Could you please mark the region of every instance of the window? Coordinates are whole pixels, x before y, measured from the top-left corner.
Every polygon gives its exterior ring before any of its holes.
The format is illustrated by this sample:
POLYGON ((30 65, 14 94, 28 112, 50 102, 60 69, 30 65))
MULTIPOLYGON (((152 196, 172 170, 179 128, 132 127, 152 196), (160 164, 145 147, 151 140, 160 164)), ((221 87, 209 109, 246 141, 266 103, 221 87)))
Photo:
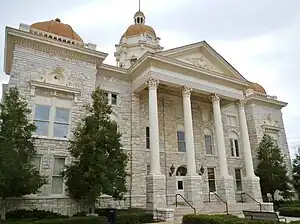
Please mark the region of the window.
POLYGON ((117 105, 117 94, 111 94, 111 104, 113 105, 117 105))
POLYGON ((146 149, 150 149, 150 128, 148 127, 146 127, 146 149))
POLYGON ((228 125, 233 126, 235 126, 236 128, 237 124, 237 117, 236 116, 228 115, 228 125))
POLYGON ((31 164, 35 167, 37 171, 40 171, 41 157, 42 156, 35 156, 37 157, 33 157, 31 161, 31 164))
POLYGON ((231 138, 230 141, 231 154, 233 157, 237 157, 241 156, 239 154, 239 147, 238 140, 236 139, 231 138))
POLYGON ((36 130, 36 134, 40 136, 48 136, 49 134, 50 113, 50 106, 40 105, 35 105, 35 111, 34 118, 34 122, 37 128, 36 130))
POLYGON ((183 186, 183 182, 184 181, 180 180, 178 181, 177 182, 177 189, 179 190, 183 190, 184 189, 183 186))
POLYGON ((215 175, 214 168, 207 168, 208 177, 209 191, 210 192, 215 192, 216 190, 215 175))
POLYGON ((61 175, 62 170, 63 171, 65 164, 65 158, 61 158, 57 157, 55 158, 54 159, 53 175, 52 178, 52 188, 51 190, 52 194, 63 194, 63 179, 61 175))
POLYGON ((206 154, 213 154, 213 148, 212 133, 210 129, 206 128, 204 130, 204 138, 205 148, 206 154))
POLYGON ((241 169, 239 168, 235 168, 235 172, 236 186, 236 190, 239 192, 243 190, 242 183, 242 178, 241 169))
POLYGON ((150 164, 147 164, 146 170, 147 174, 147 176, 150 172, 150 164))
POLYGON ((35 134, 40 137, 47 137, 64 138, 64 139, 68 138, 69 133, 70 119, 70 109, 72 105, 72 101, 53 97, 41 97, 37 96, 36 101, 37 102, 34 107, 34 116, 33 120, 37 128, 35 134), (45 105, 39 104, 39 102, 43 102, 48 105, 45 105))
POLYGON ((181 152, 186 152, 185 141, 185 135, 184 137, 185 133, 182 131, 177 131, 178 148, 178 151, 181 152))
POLYGON ((70 113, 69 109, 60 108, 56 108, 56 111, 54 125, 54 129, 53 136, 55 137, 66 138, 68 137, 69 127, 69 117, 70 113))

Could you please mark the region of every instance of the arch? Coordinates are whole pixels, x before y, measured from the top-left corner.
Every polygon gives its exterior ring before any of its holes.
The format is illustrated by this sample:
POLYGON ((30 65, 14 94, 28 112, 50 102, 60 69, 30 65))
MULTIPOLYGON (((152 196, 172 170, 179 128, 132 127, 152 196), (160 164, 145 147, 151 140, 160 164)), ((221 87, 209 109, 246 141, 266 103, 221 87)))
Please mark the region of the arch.
POLYGON ((204 131, 204 135, 208 135, 212 136, 213 134, 212 130, 210 129, 212 128, 205 127, 203 133, 204 131))
POLYGON ((229 134, 229 138, 232 139, 237 139, 238 141, 239 137, 238 133, 234 131, 230 131, 229 134))
POLYGON ((177 168, 176 172, 176 176, 186 176, 187 172, 187 168, 185 166, 181 166, 177 168))
POLYGON ((180 123, 177 124, 177 129, 176 127, 177 131, 181 131, 184 132, 184 125, 180 123))
POLYGON ((67 76, 63 70, 63 69, 58 67, 58 68, 55 69, 46 73, 43 79, 44 82, 52 84, 67 86, 68 84, 68 80, 67 76))

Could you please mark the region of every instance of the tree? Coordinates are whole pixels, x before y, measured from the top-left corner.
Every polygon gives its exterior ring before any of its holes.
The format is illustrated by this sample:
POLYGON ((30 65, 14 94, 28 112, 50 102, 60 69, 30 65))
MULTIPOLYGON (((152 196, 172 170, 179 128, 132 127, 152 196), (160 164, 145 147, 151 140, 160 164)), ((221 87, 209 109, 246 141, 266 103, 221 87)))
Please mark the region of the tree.
POLYGON ((107 98, 105 94, 101 89, 97 88, 92 95, 92 105, 87 106, 88 115, 82 119, 74 132, 74 138, 70 142, 69 151, 74 160, 62 173, 63 176, 66 181, 67 190, 72 198, 77 201, 85 201, 90 207, 91 214, 95 212, 95 203, 98 197, 103 194, 111 195, 115 199, 122 199, 126 191, 126 178, 128 175, 126 169, 128 158, 120 142, 121 135, 117 130, 117 124, 109 118, 112 111, 111 106, 107 104, 107 98))
POLYGON ((36 152, 32 135, 36 128, 36 127, 28 118, 32 111, 27 106, 27 102, 19 97, 18 89, 14 87, 9 89, 5 94, 4 103, 0 104, 0 184, 0 196, 3 203, 2 204, 1 219, 5 221, 6 203, 7 198, 14 197, 18 197, 34 193, 38 193, 41 186, 46 183, 46 179, 40 175, 36 167, 32 164, 32 160, 36 154, 36 152))
POLYGON ((274 196, 276 191, 280 191, 283 197, 289 197, 289 191, 291 190, 290 185, 291 181, 287 174, 287 169, 282 156, 281 151, 274 139, 270 136, 265 133, 259 145, 257 158, 259 161, 256 171, 256 175, 260 177, 260 181, 262 193, 265 197, 269 193, 271 194, 273 201, 275 200, 274 196))
POLYGON ((299 198, 300 196, 300 148, 298 148, 298 151, 296 155, 295 155, 296 157, 297 158, 293 159, 293 185, 298 195, 299 198))

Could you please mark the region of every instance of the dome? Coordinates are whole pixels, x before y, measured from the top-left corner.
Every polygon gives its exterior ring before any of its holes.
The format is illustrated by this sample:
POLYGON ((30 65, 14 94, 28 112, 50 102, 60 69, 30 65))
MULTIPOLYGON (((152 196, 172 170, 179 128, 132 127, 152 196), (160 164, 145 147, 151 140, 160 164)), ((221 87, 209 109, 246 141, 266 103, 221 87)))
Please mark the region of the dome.
POLYGON ((127 37, 137 35, 143 34, 147 32, 152 34, 156 39, 156 34, 153 28, 147 25, 139 23, 135 23, 137 24, 134 24, 128 27, 128 29, 126 31, 123 35, 125 37, 127 37))
POLYGON ((257 92, 264 94, 267 94, 265 90, 260 84, 252 82, 249 82, 250 86, 250 88, 257 92))
POLYGON ((139 10, 139 11, 136 12, 134 16, 134 18, 140 16, 145 18, 145 16, 143 12, 139 10))
POLYGON ((36 29, 47 32, 51 33, 68 38, 81 42, 83 42, 83 41, 79 35, 73 30, 71 26, 67 24, 61 23, 60 19, 57 18, 57 19, 49 21, 42 22, 38 22, 31 25, 31 28, 36 29))

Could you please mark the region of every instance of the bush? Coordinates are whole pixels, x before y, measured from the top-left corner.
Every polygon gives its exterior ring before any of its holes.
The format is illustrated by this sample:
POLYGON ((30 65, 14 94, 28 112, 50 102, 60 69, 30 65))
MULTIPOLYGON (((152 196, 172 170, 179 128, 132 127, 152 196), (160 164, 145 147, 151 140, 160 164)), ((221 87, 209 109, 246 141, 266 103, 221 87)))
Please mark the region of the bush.
POLYGON ((19 209, 17 210, 10 211, 6 213, 6 219, 9 221, 30 220, 34 221, 32 220, 48 219, 67 218, 69 217, 56 213, 50 212, 52 211, 39 210, 35 209, 31 210, 21 209, 19 209))
POLYGON ((274 201, 274 206, 276 206, 280 208, 281 207, 300 207, 300 200, 276 200, 278 201, 274 201))
POLYGON ((282 207, 284 208, 279 208, 279 213, 281 216, 296 217, 300 217, 300 207, 282 207))
MULTIPOLYGON (((244 219, 240 218, 230 215, 185 215, 182 220, 182 224, 275 224, 277 223, 278 224, 278 222, 266 221, 260 221, 244 219)), ((300 222, 292 222, 295 224, 300 224, 300 222)))
POLYGON ((117 215, 116 222, 116 224, 139 224, 139 216, 137 214, 133 214, 132 212, 132 214, 128 213, 129 214, 121 214, 117 215))
POLYGON ((23 222, 13 223, 16 224, 30 224, 28 223, 37 224, 107 224, 108 222, 106 217, 73 217, 71 218, 55 219, 47 220, 43 220, 23 222))

